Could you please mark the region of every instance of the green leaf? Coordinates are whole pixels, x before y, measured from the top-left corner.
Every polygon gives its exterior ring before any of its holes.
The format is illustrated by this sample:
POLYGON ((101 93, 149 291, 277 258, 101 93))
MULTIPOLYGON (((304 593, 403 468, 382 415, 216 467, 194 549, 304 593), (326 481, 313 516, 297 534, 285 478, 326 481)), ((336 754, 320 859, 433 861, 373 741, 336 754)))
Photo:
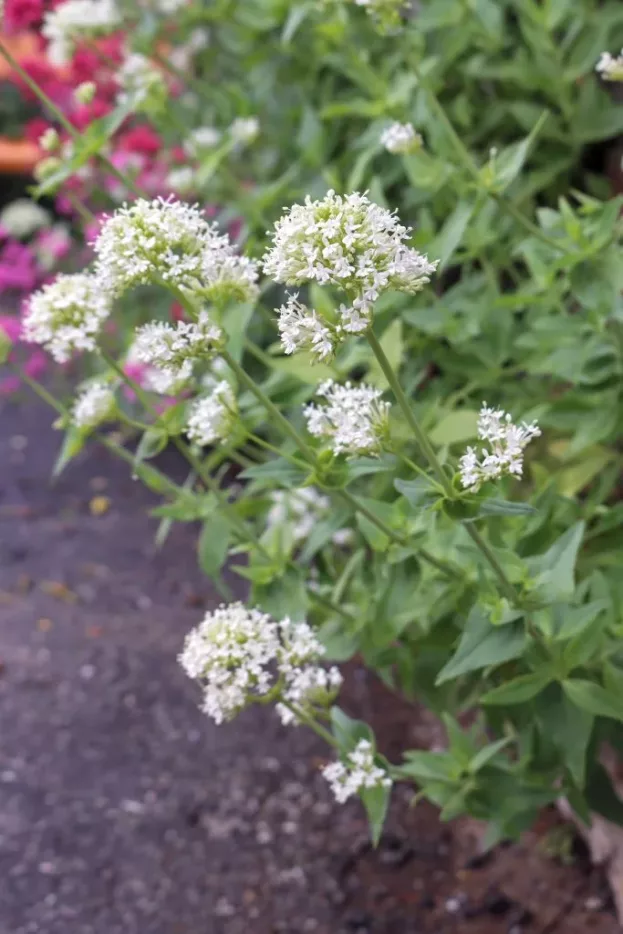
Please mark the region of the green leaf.
POLYGON ((578 707, 595 716, 601 716, 611 718, 623 722, 623 699, 610 693, 606 689, 595 683, 584 679, 567 679, 562 682, 563 689, 570 700, 578 707))
POLYGON ((476 610, 470 614, 456 652, 438 675, 435 683, 439 685, 460 675, 486 667, 493 666, 520 656, 526 648, 527 640, 522 620, 499 626, 492 626, 488 619, 480 611, 476 610))
POLYGON ((398 479, 394 480, 394 488, 407 499, 410 505, 417 509, 422 509, 429 505, 437 497, 427 479, 418 477, 417 479, 409 481, 398 479))
POLYGON ((331 724, 332 732, 338 744, 341 755, 346 755, 354 749, 359 741, 363 739, 374 743, 374 736, 369 726, 362 721, 355 720, 347 715, 337 706, 331 707, 331 724))
POLYGON ((548 112, 544 111, 540 116, 529 135, 518 143, 514 143, 503 150, 496 156, 494 164, 495 178, 494 186, 496 191, 503 192, 515 179, 521 171, 534 141, 548 117, 548 112))
POLYGON ((370 832, 373 844, 376 848, 378 844, 382 833, 391 795, 391 786, 387 787, 377 785, 371 788, 365 788, 360 791, 359 795, 363 803, 367 813, 370 826, 370 832))
MULTIPOLYGON (((402 322, 400 318, 396 318, 384 332, 380 340, 381 346, 394 371, 398 371, 402 363, 404 348, 402 329, 402 322)), ((376 358, 374 358, 371 363, 367 379, 369 383, 380 388, 385 389, 388 385, 387 380, 376 358)))
POLYGON ((478 412, 466 409, 461 409, 445 416, 430 433, 430 439, 436 446, 448 445, 456 443, 462 443, 475 438, 477 434, 478 412))
POLYGON ((253 599, 264 611, 277 619, 289 617, 295 622, 304 620, 307 615, 309 604, 309 598, 305 584, 305 575, 300 571, 289 568, 286 572, 277 577, 273 574, 271 579, 264 583, 260 583, 253 589, 253 599))
POLYGON ((400 774, 413 779, 422 784, 429 780, 446 784, 454 784, 458 776, 456 764, 451 756, 446 752, 434 752, 410 750, 405 753, 405 761, 399 768, 400 774))
POLYGON ((484 516, 488 515, 517 516, 529 516, 534 515, 538 512, 534 507, 529 504, 492 498, 484 501, 480 507, 480 515, 484 516))
POLYGON ((216 512, 204 522, 198 544, 198 555, 200 567, 209 578, 217 577, 227 557, 231 532, 229 522, 221 513, 216 512))
POLYGON ((363 514, 357 511, 356 518, 357 526, 364 537, 366 541, 373 550, 382 552, 386 551, 390 543, 389 537, 363 514))
POLYGON ((565 532, 546 553, 528 561, 531 572, 537 576, 538 588, 552 602, 566 599, 572 596, 575 588, 575 567, 586 524, 581 520, 565 532))
POLYGON ((73 426, 66 431, 61 448, 54 465, 52 472, 52 477, 57 478, 72 459, 78 455, 83 448, 88 438, 88 433, 73 426))
POLYGON ((475 204, 465 201, 460 201, 446 221, 430 249, 430 254, 439 258, 439 266, 442 271, 448 264, 457 247, 461 242, 468 224, 474 212, 475 204))
POLYGON ((468 770, 471 774, 475 774, 487 764, 504 748, 512 742, 512 737, 504 737, 480 749, 472 759, 468 766, 468 770))
POLYGON ((550 674, 536 672, 520 676, 485 693, 481 698, 481 703, 491 705, 510 705, 522 703, 534 697, 542 691, 551 680, 550 674))
POLYGON ((283 487, 292 488, 302 486, 307 477, 307 471, 303 470, 284 458, 277 458, 245 469, 240 475, 242 479, 265 480, 273 487, 283 487))
POLYGON ((153 458, 163 451, 168 442, 168 436, 166 432, 156 428, 149 428, 143 434, 135 453, 135 460, 139 462, 153 458))

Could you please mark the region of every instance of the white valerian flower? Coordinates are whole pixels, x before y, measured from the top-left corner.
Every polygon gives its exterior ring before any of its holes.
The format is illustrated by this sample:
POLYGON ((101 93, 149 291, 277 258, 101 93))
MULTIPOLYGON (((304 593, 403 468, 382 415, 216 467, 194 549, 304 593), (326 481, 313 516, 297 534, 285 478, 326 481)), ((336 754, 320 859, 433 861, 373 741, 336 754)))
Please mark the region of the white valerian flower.
MULTIPOLYGON (((294 623, 288 617, 278 622, 256 609, 249 609, 240 603, 232 603, 207 613, 202 622, 188 634, 178 660, 188 675, 202 684, 204 691, 203 710, 218 723, 231 718, 253 701, 270 696, 290 703, 303 710, 316 703, 326 704, 331 700, 341 681, 338 670, 320 675, 317 663, 324 650, 306 623, 294 623)), ((296 713, 280 706, 280 712, 287 722, 296 721, 296 713)))
POLYGON ((341 326, 347 331, 358 332, 366 329, 370 324, 373 304, 383 292, 393 289, 413 294, 420 291, 438 264, 404 244, 410 235, 410 230, 399 223, 395 214, 369 201, 365 194, 353 193, 346 196, 337 195, 331 189, 322 200, 313 201, 308 197, 303 205, 295 205, 276 223, 272 237, 274 246, 266 252, 263 260, 265 273, 277 281, 289 285, 300 285, 310 281, 336 286, 348 295, 349 305, 340 306, 341 326))
POLYGON ((133 53, 126 58, 118 72, 117 79, 122 91, 118 99, 120 104, 124 104, 132 98, 137 105, 162 103, 166 98, 167 88, 162 72, 143 54, 133 53))
POLYGON ((342 330, 340 326, 336 327, 331 325, 315 311, 298 301, 298 294, 288 296, 287 302, 280 307, 277 325, 280 333, 282 345, 285 353, 290 354, 300 350, 307 350, 315 361, 328 361, 332 359, 342 330))
POLYGON ((202 257, 200 294, 216 305, 220 305, 232 301, 242 302, 255 300, 259 290, 257 283, 258 275, 258 263, 250 258, 238 254, 227 236, 214 234, 205 249, 202 257))
POLYGON ((224 339, 223 331, 210 318, 206 312, 202 312, 196 322, 178 321, 175 326, 161 321, 148 322, 137 330, 133 346, 134 359, 153 368, 149 377, 154 390, 161 393, 175 393, 191 378, 195 363, 199 360, 209 360, 222 348, 224 339))
POLYGON ((83 387, 72 408, 71 415, 71 420, 76 427, 84 429, 92 429, 107 419, 114 413, 115 405, 115 398, 114 391, 108 383, 100 380, 89 383, 83 387))
POLYGON ((383 147, 392 154, 409 154, 418 151, 422 146, 423 141, 421 135, 417 133, 411 123, 402 124, 398 122, 394 122, 393 124, 383 131, 380 141, 383 147))
POLYGON ((596 66, 596 70, 604 80, 619 82, 623 82, 623 49, 620 54, 615 58, 608 52, 603 52, 596 66))
POLYGON ((28 198, 18 198, 5 206, 0 212, 0 227, 9 235, 17 239, 26 238, 39 229, 49 225, 51 218, 50 214, 40 205, 28 198))
POLYGON ((233 389, 225 379, 214 385, 210 394, 198 397, 191 405, 187 424, 187 434, 192 441, 200 446, 207 446, 219 440, 225 439, 230 433, 237 416, 237 404, 233 389))
POLYGON ((213 239, 219 236, 197 205, 190 205, 174 199, 158 198, 152 201, 140 199, 122 207, 106 219, 94 244, 100 275, 117 294, 135 286, 157 282, 163 280, 181 286, 200 276, 204 251, 213 239))
POLYGON ((30 297, 24 319, 24 336, 27 341, 43 345, 52 355, 57 362, 63 363, 69 360, 73 351, 92 351, 96 349, 96 340, 104 322, 111 313, 111 296, 101 281, 94 274, 79 273, 71 275, 61 274, 52 282, 44 286, 30 297))
POLYGON ((242 144, 247 144, 251 142, 258 136, 260 129, 259 119, 254 116, 246 118, 240 117, 233 120, 229 128, 229 133, 232 140, 237 143, 242 144))
POLYGON ((39 138, 38 143, 41 150, 51 153, 57 150, 60 145, 60 138, 56 129, 52 127, 48 127, 39 138))
POLYGON ((212 149, 218 145, 222 138, 222 133, 214 127, 210 126, 203 126, 194 129, 189 134, 183 145, 185 150, 191 155, 196 156, 207 150, 212 149))
POLYGON ((344 803, 351 797, 366 789, 391 787, 391 779, 386 770, 375 764, 373 747, 370 741, 361 739, 354 748, 345 758, 345 762, 334 762, 324 767, 322 773, 329 783, 332 791, 338 803, 344 803))
POLYGON ((318 387, 316 394, 326 400, 326 404, 306 406, 304 410, 308 431, 316 437, 329 439, 334 454, 361 455, 375 455, 380 453, 382 443, 388 432, 390 403, 381 401, 382 391, 365 384, 354 386, 348 382, 342 385, 329 379, 318 387))
POLYGON ((468 447, 459 464, 460 476, 463 487, 477 493, 484 482, 498 478, 506 474, 521 477, 523 469, 523 452, 528 443, 542 434, 536 422, 529 424, 524 422, 519 425, 513 424, 511 416, 502 410, 496 410, 483 403, 478 423, 478 439, 489 443, 489 447, 481 450, 480 454, 472 447, 468 447))
POLYGON ((42 29, 42 34, 48 42, 47 57, 53 65, 60 66, 68 63, 72 57, 75 45, 80 39, 108 34, 118 29, 122 23, 122 18, 115 0, 66 0, 45 13, 42 29))
POLYGON ((166 184, 169 189, 179 194, 185 194, 193 190, 196 186, 195 171, 191 166, 187 165, 173 167, 168 173, 166 179, 166 184))
POLYGON ((73 92, 74 99, 79 103, 85 105, 91 104, 97 94, 97 85, 92 81, 85 81, 78 85, 73 92))
MULTIPOLYGON (((271 506, 266 517, 266 530, 270 531, 287 523, 293 546, 306 541, 318 523, 329 516, 331 508, 331 499, 313 487, 304 487, 296 490, 275 490, 270 495, 271 506)), ((351 529, 344 528, 336 531, 332 537, 333 544, 337 546, 349 545, 353 538, 351 529)))

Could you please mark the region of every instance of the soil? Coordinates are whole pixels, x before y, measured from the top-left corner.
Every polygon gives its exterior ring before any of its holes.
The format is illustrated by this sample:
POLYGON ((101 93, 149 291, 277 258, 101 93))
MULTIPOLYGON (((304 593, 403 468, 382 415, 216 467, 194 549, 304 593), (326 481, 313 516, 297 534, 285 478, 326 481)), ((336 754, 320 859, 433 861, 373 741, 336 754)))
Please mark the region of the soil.
MULTIPOLYGON (((49 411, 28 400, 8 400, 0 411, 0 934, 373 934, 612 934, 618 930, 603 873, 590 867, 577 841, 571 846, 569 866, 545 852, 557 819, 545 813, 541 826, 520 841, 484 856, 477 851, 478 835, 468 820, 442 826, 432 806, 409 807, 410 791, 397 788, 381 846, 370 849, 363 812, 356 801, 338 807, 318 771, 328 751, 306 730, 283 728, 270 710, 254 708, 228 726, 216 727, 197 710, 198 693, 175 662, 184 634, 218 598, 195 567, 195 528, 175 526, 162 551, 153 546, 154 521, 144 515, 151 496, 129 477, 126 466, 95 445, 51 485, 50 470, 59 442, 49 411)), ((397 700, 356 664, 349 667, 343 706, 372 720, 384 748, 393 753, 405 745, 428 745, 441 739, 424 711, 397 700)))

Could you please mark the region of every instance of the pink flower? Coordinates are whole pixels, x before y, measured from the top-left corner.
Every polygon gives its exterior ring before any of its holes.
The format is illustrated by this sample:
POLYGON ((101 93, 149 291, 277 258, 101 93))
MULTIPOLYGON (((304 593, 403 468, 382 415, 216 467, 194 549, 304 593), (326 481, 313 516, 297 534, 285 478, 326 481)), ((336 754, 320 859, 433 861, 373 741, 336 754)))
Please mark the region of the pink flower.
POLYGON ((120 134, 117 141, 117 149, 135 153, 139 153, 145 155, 154 155, 163 149, 163 143, 161 137, 149 126, 145 124, 141 124, 130 129, 120 134))
POLYGON ((24 291, 32 291, 37 284, 38 274, 35 255, 28 246, 12 241, 8 241, 0 252, 0 292, 13 289, 24 291))
POLYGON ((42 0, 5 0, 4 15, 4 22, 7 32, 12 33, 27 29, 39 23, 42 18, 43 12, 43 4, 42 0))
POLYGON ((5 315, 0 315, 0 329, 11 342, 13 343, 19 340, 22 326, 19 318, 15 316, 5 315))

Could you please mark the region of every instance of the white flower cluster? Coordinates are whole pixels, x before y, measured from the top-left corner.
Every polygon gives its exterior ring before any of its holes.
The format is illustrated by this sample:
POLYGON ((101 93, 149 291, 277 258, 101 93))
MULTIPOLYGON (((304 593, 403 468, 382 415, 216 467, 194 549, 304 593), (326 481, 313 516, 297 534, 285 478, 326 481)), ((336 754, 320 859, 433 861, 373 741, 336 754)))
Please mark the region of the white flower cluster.
MULTIPOLYGON (((313 487, 305 487, 295 490, 281 490, 273 491, 270 495, 271 505, 266 518, 266 527, 268 531, 288 523, 293 545, 299 544, 307 539, 319 522, 328 517, 331 507, 331 501, 329 497, 320 493, 313 487)), ((348 545, 352 540, 352 532, 349 528, 337 530, 332 537, 333 543, 338 546, 348 545)))
POLYGON ((53 65, 60 66, 68 63, 72 56, 75 42, 84 37, 92 37, 113 32, 121 26, 122 18, 115 0, 67 0, 46 12, 42 28, 42 34, 48 41, 47 57, 53 65))
POLYGON ((24 335, 26 340, 44 346, 59 363, 67 362, 74 351, 92 351, 96 349, 96 339, 104 322, 111 312, 111 296, 97 276, 86 273, 71 274, 61 274, 52 282, 44 286, 30 297, 24 320, 24 335))
POLYGON ((620 54, 615 58, 608 52, 603 52, 596 66, 596 71, 600 74, 603 79, 608 81, 623 82, 623 49, 620 54))
POLYGON ((201 268, 201 294, 210 301, 218 305, 232 300, 238 302, 253 301, 260 291, 257 284, 258 274, 258 263, 250 258, 237 254, 227 235, 213 235, 210 242, 203 254, 201 268))
POLYGON ((44 208, 29 198, 18 198, 5 206, 0 212, 0 228, 9 235, 18 239, 26 238, 39 229, 50 224, 51 216, 44 208))
POLYGON ((210 126, 203 126, 193 129, 187 138, 184 142, 184 148, 191 156, 196 156, 207 150, 211 149, 218 145, 222 138, 221 132, 214 127, 210 126))
POLYGON ((250 117, 246 118, 240 117, 233 120, 229 128, 229 133, 232 140, 238 144, 247 144, 251 142, 258 136, 260 129, 259 119, 256 117, 250 117))
POLYGON ((196 186, 196 175, 194 170, 191 165, 174 166, 168 173, 166 179, 166 185, 170 190, 179 194, 185 194, 191 192, 196 186))
POLYGON ((370 324, 373 304, 382 292, 393 289, 414 294, 424 286, 437 265, 403 243, 410 237, 410 230, 399 223, 394 213, 369 201, 365 194, 353 193, 343 197, 330 190, 322 200, 313 201, 308 197, 303 205, 294 205, 275 225, 272 248, 266 252, 263 262, 266 274, 287 285, 298 285, 311 281, 338 287, 348 295, 351 304, 339 308, 343 330, 351 332, 365 331, 370 324))
POLYGON ((388 402, 381 401, 382 391, 365 384, 354 386, 348 382, 342 385, 329 379, 318 387, 316 394, 326 400, 326 404, 305 406, 304 412, 309 432, 316 437, 330 439, 332 449, 335 454, 360 455, 372 455, 380 453, 382 442, 388 431, 390 406, 388 402))
MULTIPOLYGON (((271 695, 304 708, 314 703, 327 703, 341 681, 338 670, 328 673, 318 667, 317 662, 324 650, 306 623, 294 623, 287 617, 278 623, 257 609, 249 609, 240 603, 232 603, 207 613, 203 621, 187 635, 179 660, 188 676, 202 683, 204 691, 203 710, 218 723, 230 719, 254 700, 271 695)), ((286 707, 286 722, 297 718, 286 707)))
POLYGON ((307 350, 316 361, 330 361, 334 355, 337 343, 342 330, 341 326, 334 327, 330 325, 313 310, 298 301, 298 294, 288 296, 287 302, 280 307, 277 325, 280 333, 282 345, 285 353, 290 354, 300 350, 307 350))
POLYGON ((85 386, 78 396, 73 406, 71 414, 73 424, 77 427, 88 430, 93 428, 110 417, 115 409, 115 397, 114 392, 110 385, 103 381, 94 381, 85 386))
POLYGON ((421 148, 423 141, 421 135, 417 133, 411 123, 403 124, 395 122, 382 132, 380 141, 382 146, 389 152, 393 154, 408 154, 416 152, 421 148))
POLYGON ((211 394, 198 397, 191 405, 187 425, 187 433, 190 439, 200 446, 207 446, 219 440, 225 439, 230 432, 237 415, 237 403, 232 387, 225 379, 215 384, 211 394))
POLYGON ((324 767, 322 771, 323 775, 329 783, 332 791, 338 803, 345 803, 349 798, 363 790, 379 787, 387 788, 391 787, 391 779, 385 770, 375 764, 372 744, 367 740, 362 739, 346 757, 346 763, 338 762, 332 763, 324 767))
POLYGON ((222 346, 224 338, 222 330, 213 323, 206 312, 202 312, 196 322, 178 321, 175 326, 161 321, 150 322, 138 328, 132 348, 134 359, 153 368, 150 372, 150 380, 153 390, 160 393, 175 393, 191 378, 195 364, 199 359, 208 360, 216 354, 222 346))
POLYGON ((478 423, 478 436, 480 440, 488 442, 490 446, 489 450, 482 448, 480 459, 475 448, 468 447, 459 464, 461 481, 464 488, 476 493, 485 481, 496 479, 505 474, 521 477, 523 469, 523 452, 528 443, 541 434, 536 422, 517 425, 513 424, 511 416, 502 410, 496 410, 483 403, 478 423))
POLYGON ((106 219, 93 245, 101 276, 117 294, 135 286, 163 280, 182 285, 190 278, 199 276, 204 250, 217 234, 198 206, 171 199, 158 198, 152 201, 140 199, 122 207, 106 219))
POLYGON ((126 104, 132 97, 137 105, 158 99, 163 100, 166 94, 166 85, 161 71, 144 55, 137 53, 133 53, 127 56, 117 74, 117 80, 123 91, 118 98, 120 104, 126 104))

